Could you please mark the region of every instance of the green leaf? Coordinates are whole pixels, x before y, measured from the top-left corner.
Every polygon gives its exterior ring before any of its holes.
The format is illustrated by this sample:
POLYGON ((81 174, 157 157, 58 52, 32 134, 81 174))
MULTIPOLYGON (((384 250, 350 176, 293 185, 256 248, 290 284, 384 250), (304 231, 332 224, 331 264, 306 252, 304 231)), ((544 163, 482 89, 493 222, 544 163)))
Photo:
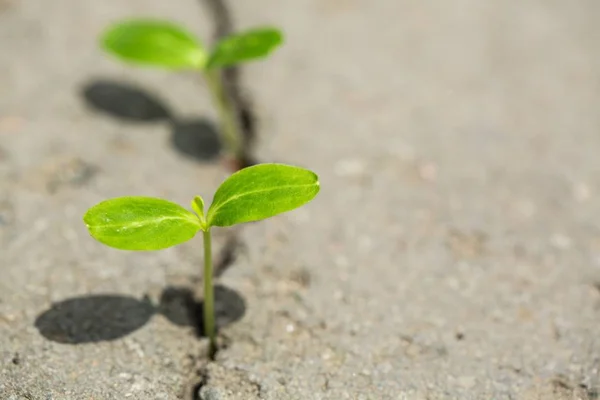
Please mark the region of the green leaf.
POLYGON ((211 68, 224 67, 243 62, 266 57, 276 48, 283 43, 283 35, 279 30, 272 28, 257 28, 241 33, 231 35, 221 40, 216 46, 207 63, 206 68, 211 68))
POLYGON ((179 205, 162 199, 136 196, 116 198, 103 201, 88 210, 83 219, 92 237, 108 246, 124 250, 158 250, 170 247, 184 242, 194 237, 201 227, 198 217, 179 205))
POLYGON ((195 211, 199 218, 202 226, 201 229, 205 230, 205 224, 204 205, 204 201, 201 196, 197 195, 198 196, 195 196, 191 203, 191 208, 195 211))
POLYGON ((147 19, 124 20, 114 24, 107 29, 102 36, 101 41, 103 48, 125 62, 142 65, 171 69, 194 69, 203 68, 206 61, 207 55, 202 45, 193 35, 174 23, 166 21, 147 19))
POLYGON ((313 172, 299 167, 280 164, 261 164, 243 169, 233 174, 218 188, 208 212, 207 223, 207 228, 214 226, 227 226, 264 219, 298 208, 311 200, 316 196, 320 189, 317 175, 313 172))

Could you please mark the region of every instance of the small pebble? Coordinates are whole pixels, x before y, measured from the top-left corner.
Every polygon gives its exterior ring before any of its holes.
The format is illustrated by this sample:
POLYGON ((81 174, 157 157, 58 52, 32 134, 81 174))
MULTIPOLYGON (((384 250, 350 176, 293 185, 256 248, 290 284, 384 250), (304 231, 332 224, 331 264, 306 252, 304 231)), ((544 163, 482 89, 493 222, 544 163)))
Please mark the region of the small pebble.
POLYGON ((120 376, 118 377, 124 380, 128 380, 132 379, 132 375, 128 373, 124 373, 126 372, 122 373, 121 373, 117 376, 120 376))
POLYGON ((225 400, 225 397, 223 393, 220 389, 209 387, 203 387, 200 391, 199 396, 201 400, 225 400))

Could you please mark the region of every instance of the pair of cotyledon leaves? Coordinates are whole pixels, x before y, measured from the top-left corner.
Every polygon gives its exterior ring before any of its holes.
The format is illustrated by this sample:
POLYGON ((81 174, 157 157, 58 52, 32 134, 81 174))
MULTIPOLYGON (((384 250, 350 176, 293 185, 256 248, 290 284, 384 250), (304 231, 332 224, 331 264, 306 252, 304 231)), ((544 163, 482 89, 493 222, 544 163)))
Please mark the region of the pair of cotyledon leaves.
POLYGON ((92 237, 108 246, 124 250, 158 250, 174 246, 193 238, 199 230, 207 231, 214 226, 223 227, 265 219, 297 208, 312 200, 320 190, 318 178, 314 172, 298 167, 280 164, 260 164, 237 171, 223 182, 214 195, 213 200, 205 216, 203 199, 199 196, 195 197, 191 205, 196 214, 189 211, 179 205, 163 199, 148 197, 124 197, 106 200, 89 209, 84 216, 84 221, 92 237))
POLYGON ((125 20, 114 24, 102 35, 101 42, 105 50, 125 61, 132 63, 169 69, 197 69, 204 70, 225 67, 242 62, 265 57, 284 41, 279 30, 267 27, 258 28, 231 35, 219 41, 211 52, 207 51, 200 40, 179 26, 171 22, 149 19, 125 20))

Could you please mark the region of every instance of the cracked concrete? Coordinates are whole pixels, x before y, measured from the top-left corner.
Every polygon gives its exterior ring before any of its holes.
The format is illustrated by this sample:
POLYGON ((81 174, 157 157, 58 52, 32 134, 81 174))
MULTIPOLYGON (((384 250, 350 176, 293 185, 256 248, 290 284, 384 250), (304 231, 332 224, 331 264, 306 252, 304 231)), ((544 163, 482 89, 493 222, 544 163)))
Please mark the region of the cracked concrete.
MULTIPOLYGON (((172 146, 173 125, 166 121, 120 121, 92 110, 81 92, 88 83, 107 78, 138 86, 187 121, 215 117, 197 76, 129 68, 103 56, 96 46, 96 36, 109 21, 130 15, 152 15, 179 20, 207 39, 214 29, 207 8, 192 0, 176 3, 137 0, 92 2, 23 0, 0 3, 0 165, 0 398, 7 399, 347 399, 594 399, 598 394, 600 275, 598 249, 600 114, 595 110, 599 100, 598 3, 588 0, 568 2, 526 1, 391 1, 321 0, 236 2, 230 6, 238 29, 273 22, 286 31, 287 45, 270 60, 245 67, 243 78, 259 117, 258 159, 308 166, 321 176, 322 192, 306 208, 257 224, 246 225, 240 232, 245 248, 219 282, 245 302, 244 315, 221 330, 226 345, 213 364, 203 360, 205 344, 186 320, 166 313, 165 293, 192 293, 198 285, 201 248, 198 241, 157 253, 127 253, 106 249, 89 238, 80 218, 88 207, 103 198, 133 193, 162 196, 184 204, 195 194, 209 195, 227 174, 221 166, 185 157, 172 146), (116 323, 122 335, 110 340, 83 341, 101 334, 91 325, 71 319, 55 321, 54 334, 78 339, 77 344, 51 340, 36 328, 35 320, 58 303, 92 296, 126 305, 127 313, 93 306, 99 316, 116 323)), ((218 230, 217 246, 226 245, 226 233, 218 230)), ((90 303, 77 301, 75 311, 90 303)))

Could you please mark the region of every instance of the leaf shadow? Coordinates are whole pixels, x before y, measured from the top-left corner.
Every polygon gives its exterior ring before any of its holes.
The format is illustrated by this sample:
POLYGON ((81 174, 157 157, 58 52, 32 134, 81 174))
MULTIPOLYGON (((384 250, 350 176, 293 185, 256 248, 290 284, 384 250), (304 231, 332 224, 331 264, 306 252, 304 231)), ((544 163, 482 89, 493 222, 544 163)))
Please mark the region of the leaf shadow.
MULTIPOLYGON (((153 305, 147 296, 140 300, 129 296, 106 294, 79 296, 55 303, 47 310, 38 315, 34 324, 41 335, 53 342, 72 345, 116 340, 126 336, 141 328, 155 315, 162 315, 173 324, 184 327, 192 327, 198 336, 202 336, 202 301, 196 300, 191 289, 183 287, 168 287, 163 290, 158 305, 153 305)), ((218 328, 222 328, 242 318, 246 310, 246 303, 242 296, 236 291, 221 285, 215 285, 215 310, 218 328)))
POLYGON ((146 299, 140 300, 130 297, 115 295, 93 295, 72 298, 53 304, 51 308, 39 315, 35 322, 35 326, 44 337, 52 341, 65 344, 72 344, 89 343, 114 340, 123 337, 145 325, 154 313, 154 306, 146 299))
POLYGON ((218 130, 210 120, 202 117, 190 119, 183 119, 177 116, 166 104, 162 99, 139 87, 126 82, 104 78, 90 81, 81 86, 80 95, 87 107, 99 114, 111 117, 121 122, 134 123, 168 123, 171 129, 170 144, 176 151, 184 156, 200 162, 211 162, 218 157, 222 149, 222 145, 218 130))
POLYGON ((172 122, 172 134, 170 138, 171 145, 181 154, 189 158, 204 161, 211 161, 217 158, 222 149, 222 144, 217 131, 212 123, 205 119, 194 119, 190 120, 176 120, 172 122))
POLYGON ((98 79, 85 83, 81 89, 81 95, 86 104, 98 112, 123 121, 134 122, 163 122, 175 119, 171 111, 160 98, 147 92, 136 86, 127 83, 114 80, 104 79, 98 79))

